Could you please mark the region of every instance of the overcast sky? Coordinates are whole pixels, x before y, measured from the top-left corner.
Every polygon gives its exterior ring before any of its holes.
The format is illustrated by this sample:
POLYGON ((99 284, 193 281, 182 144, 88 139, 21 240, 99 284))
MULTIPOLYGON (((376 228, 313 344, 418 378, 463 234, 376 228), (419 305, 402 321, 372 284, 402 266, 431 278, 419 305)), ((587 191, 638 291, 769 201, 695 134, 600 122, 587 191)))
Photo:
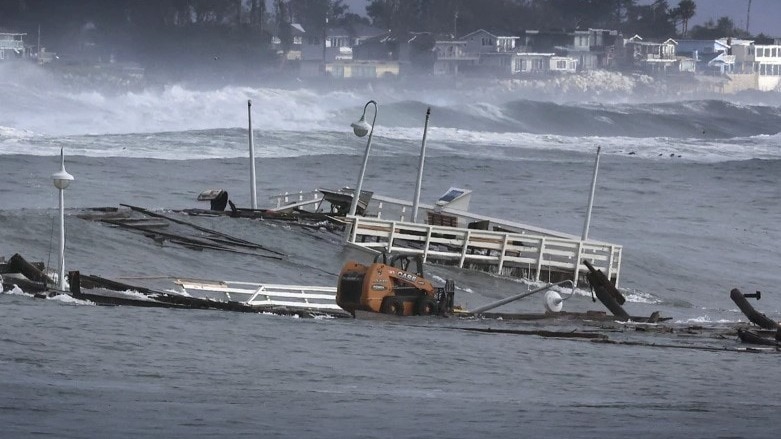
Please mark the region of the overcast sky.
MULTIPOLYGON (((690 28, 695 25, 700 25, 712 18, 715 22, 719 17, 727 16, 731 18, 737 27, 745 29, 747 14, 748 0, 695 0, 697 7, 696 15, 689 23, 690 28)), ((763 33, 770 36, 781 37, 781 0, 753 0, 751 8, 750 25, 749 31, 753 34, 763 33)), ((349 5, 352 12, 365 15, 365 10, 368 0, 344 0, 344 4, 349 5)), ((678 4, 678 0, 667 0, 672 7, 678 4)), ((641 3, 649 4, 654 0, 641 0, 641 3)))

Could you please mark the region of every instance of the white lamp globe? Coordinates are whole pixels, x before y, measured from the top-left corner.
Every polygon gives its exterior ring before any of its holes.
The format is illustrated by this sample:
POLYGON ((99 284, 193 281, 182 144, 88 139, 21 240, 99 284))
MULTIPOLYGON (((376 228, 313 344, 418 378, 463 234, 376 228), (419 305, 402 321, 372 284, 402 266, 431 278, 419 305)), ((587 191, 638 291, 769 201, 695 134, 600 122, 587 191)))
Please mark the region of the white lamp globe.
POLYGON ((66 189, 74 179, 74 177, 66 171, 63 166, 61 170, 53 174, 52 175, 53 182, 55 187, 61 190, 66 189))
POLYGON ((360 137, 364 137, 371 130, 371 126, 366 122, 364 116, 360 120, 351 124, 352 127, 356 136, 360 137))

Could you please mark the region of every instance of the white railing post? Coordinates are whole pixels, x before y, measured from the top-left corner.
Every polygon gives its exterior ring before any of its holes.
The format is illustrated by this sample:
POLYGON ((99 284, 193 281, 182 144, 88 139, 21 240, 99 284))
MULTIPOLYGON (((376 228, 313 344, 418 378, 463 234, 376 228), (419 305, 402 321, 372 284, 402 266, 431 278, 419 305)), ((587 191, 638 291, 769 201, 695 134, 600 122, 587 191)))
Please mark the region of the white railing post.
POLYGON ((577 251, 575 263, 575 267, 573 275, 573 282, 575 286, 577 286, 579 277, 580 266, 580 262, 582 254, 583 241, 579 241, 577 245, 577 251))
POLYGON ((509 233, 505 233, 503 243, 501 249, 501 255, 500 253, 498 268, 497 273, 500 274, 503 268, 506 249, 509 239, 509 233))
POLYGON ((467 229, 464 235, 464 241, 461 253, 461 255, 459 264, 459 268, 463 268, 470 239, 471 235, 471 230, 467 229))
POLYGON ((622 257, 621 252, 621 248, 619 248, 617 257, 615 273, 615 281, 614 285, 617 289, 619 285, 619 281, 621 264, 622 257))
POLYGON ((357 237, 357 230, 359 226, 359 219, 356 215, 353 219, 352 229, 350 233, 350 242, 355 243, 356 243, 357 237))
POLYGON ((387 247, 386 248, 388 252, 392 252, 393 245, 393 241, 395 238, 396 221, 392 222, 391 223, 391 229, 389 234, 388 237, 387 247))
POLYGON ((432 227, 433 226, 429 225, 427 227, 427 231, 424 249, 423 258, 423 263, 427 262, 427 258, 429 250, 432 231, 432 227))
POLYGON ((539 242, 539 246, 537 266, 536 277, 535 281, 539 282, 541 278, 541 270, 543 261, 545 244, 545 237, 541 237, 539 242))
POLYGON ((607 261, 607 272, 606 274, 608 279, 611 279, 613 269, 614 253, 614 246, 610 245, 612 246, 609 246, 609 255, 607 261))

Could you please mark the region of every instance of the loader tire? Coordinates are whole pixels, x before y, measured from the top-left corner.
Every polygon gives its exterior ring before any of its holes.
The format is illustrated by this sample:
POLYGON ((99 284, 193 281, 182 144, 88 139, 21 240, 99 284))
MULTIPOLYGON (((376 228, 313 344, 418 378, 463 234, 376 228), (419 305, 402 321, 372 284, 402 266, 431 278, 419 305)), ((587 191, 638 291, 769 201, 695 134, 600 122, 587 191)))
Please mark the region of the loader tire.
POLYGON ((432 299, 428 297, 424 297, 419 299, 416 303, 415 311, 417 315, 425 316, 436 315, 438 311, 438 307, 436 302, 432 299))
POLYGON ((399 297, 395 296, 389 296, 384 299, 381 306, 381 312, 385 314, 403 316, 404 314, 404 304, 403 300, 399 297))

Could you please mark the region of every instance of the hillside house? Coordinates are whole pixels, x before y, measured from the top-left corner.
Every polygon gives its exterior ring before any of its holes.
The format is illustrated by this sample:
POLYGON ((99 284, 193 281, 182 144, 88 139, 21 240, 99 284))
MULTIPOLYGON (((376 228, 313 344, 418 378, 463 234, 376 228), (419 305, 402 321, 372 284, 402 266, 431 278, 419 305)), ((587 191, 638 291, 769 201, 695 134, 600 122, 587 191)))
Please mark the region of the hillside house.
POLYGON ((734 56, 729 53, 729 46, 725 40, 679 40, 676 49, 676 54, 690 58, 696 65, 696 71, 701 73, 713 75, 723 75, 732 71, 734 66, 734 56))
POLYGON ((615 46, 621 37, 618 31, 614 30, 594 29, 576 30, 570 34, 572 43, 570 45, 553 47, 557 53, 577 60, 579 69, 585 70, 606 69, 615 67, 615 46))
POLYGON ((779 41, 774 44, 757 45, 753 41, 741 40, 732 40, 730 46, 731 53, 735 58, 734 74, 732 75, 737 80, 741 80, 745 82, 744 88, 753 88, 763 91, 781 90, 781 45, 779 41))
POLYGON ((504 76, 543 75, 553 73, 574 73, 577 69, 577 60, 567 57, 557 56, 553 53, 518 52, 514 53, 485 53, 480 55, 479 62, 480 72, 493 74, 497 76, 504 76))
POLYGON ((303 46, 306 33, 303 27, 297 23, 291 23, 289 25, 291 37, 288 48, 282 40, 281 33, 279 29, 273 34, 271 41, 272 48, 280 55, 282 55, 288 60, 300 60, 302 57, 303 46))
POLYGON ((644 41, 640 36, 636 35, 631 38, 624 40, 620 57, 620 66, 626 69, 638 70, 649 74, 679 71, 680 63, 676 56, 676 49, 677 43, 674 39, 669 39, 661 43, 644 41))
POLYGON ((458 75, 466 69, 473 68, 478 62, 480 56, 476 53, 471 53, 467 51, 467 42, 462 40, 446 40, 444 41, 436 41, 435 45, 436 61, 433 68, 433 73, 437 75, 458 75))
POLYGON ((330 27, 325 30, 325 36, 321 30, 318 35, 315 33, 309 33, 303 38, 302 53, 302 61, 320 61, 349 60, 353 59, 353 48, 361 44, 369 39, 387 33, 380 29, 364 25, 359 25, 351 28, 341 27, 330 27))
POLYGON ((391 60, 383 61, 374 60, 370 61, 350 60, 339 60, 325 63, 326 74, 332 78, 343 79, 364 79, 393 78, 398 77, 400 70, 400 62, 391 60))
POLYGON ((470 33, 459 38, 459 40, 466 42, 466 52, 475 54, 517 52, 519 49, 520 37, 516 36, 502 36, 487 31, 483 29, 478 30, 470 33))
POLYGON ((26 54, 24 42, 24 37, 26 33, 4 33, 0 33, 0 61, 24 58, 26 54))
POLYGON ((541 53, 554 52, 560 56, 575 59, 579 70, 607 69, 615 66, 615 44, 620 38, 620 32, 613 30, 589 29, 587 30, 576 30, 571 32, 561 31, 550 31, 526 30, 521 35, 521 43, 524 48, 523 52, 536 52, 541 53))

